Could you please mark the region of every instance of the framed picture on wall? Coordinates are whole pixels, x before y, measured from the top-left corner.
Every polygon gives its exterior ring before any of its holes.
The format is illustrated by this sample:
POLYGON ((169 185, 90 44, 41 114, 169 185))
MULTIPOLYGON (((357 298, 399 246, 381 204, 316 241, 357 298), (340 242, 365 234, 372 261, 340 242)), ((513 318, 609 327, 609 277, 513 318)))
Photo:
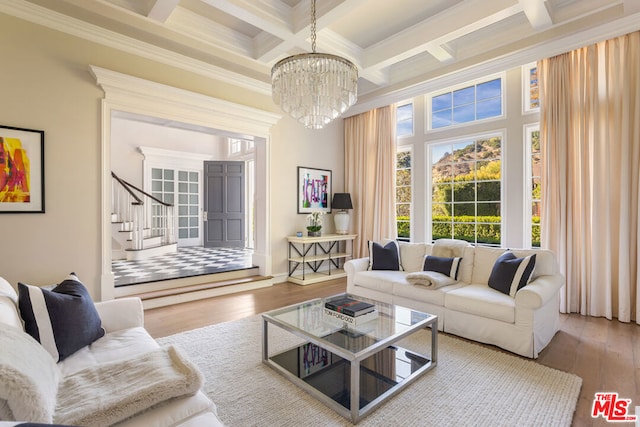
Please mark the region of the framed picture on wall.
POLYGON ((319 211, 326 213, 331 213, 332 175, 332 171, 305 167, 298 167, 297 194, 297 212, 301 214, 319 211))
POLYGON ((45 213, 44 198, 44 131, 25 129, 0 125, 0 213, 45 213))

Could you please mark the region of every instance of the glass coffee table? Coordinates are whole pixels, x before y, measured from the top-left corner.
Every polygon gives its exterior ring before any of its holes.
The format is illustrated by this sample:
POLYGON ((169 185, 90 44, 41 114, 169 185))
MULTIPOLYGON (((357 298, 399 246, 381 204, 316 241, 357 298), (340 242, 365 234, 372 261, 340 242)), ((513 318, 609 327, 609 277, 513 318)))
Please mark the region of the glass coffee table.
POLYGON ((377 318, 353 326, 331 317, 324 313, 325 300, 346 296, 342 294, 326 298, 321 298, 275 310, 263 314, 263 332, 262 354, 263 362, 277 371, 338 413, 356 423, 437 364, 437 316, 399 306, 348 295, 352 298, 374 304, 378 314, 377 318), (270 324, 299 337, 298 343, 270 355, 269 328, 270 324), (431 340, 425 340, 425 354, 419 354, 395 345, 398 341, 426 327, 431 327, 431 340))

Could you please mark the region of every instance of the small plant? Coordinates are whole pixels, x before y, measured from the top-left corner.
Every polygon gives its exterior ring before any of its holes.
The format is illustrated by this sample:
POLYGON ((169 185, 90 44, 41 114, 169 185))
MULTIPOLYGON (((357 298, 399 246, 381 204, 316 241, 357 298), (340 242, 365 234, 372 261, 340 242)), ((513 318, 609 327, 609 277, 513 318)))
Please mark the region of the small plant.
POLYGON ((312 232, 317 232, 321 230, 322 226, 322 217, 324 214, 324 212, 319 211, 315 211, 307 216, 307 231, 312 232))

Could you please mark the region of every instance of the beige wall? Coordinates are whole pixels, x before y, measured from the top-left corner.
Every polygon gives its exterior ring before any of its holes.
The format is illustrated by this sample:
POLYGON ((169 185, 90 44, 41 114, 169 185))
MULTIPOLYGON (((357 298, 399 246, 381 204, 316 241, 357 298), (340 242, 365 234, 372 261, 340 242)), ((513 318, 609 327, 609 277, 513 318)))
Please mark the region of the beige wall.
MULTIPOLYGON (((75 271, 89 288, 94 298, 100 299, 100 171, 101 163, 100 140, 101 135, 100 104, 103 94, 88 71, 88 66, 92 65, 269 111, 277 111, 269 97, 117 51, 8 16, 0 14, 0 51, 4 55, 0 72, 0 125, 45 130, 45 148, 46 214, 0 214, 0 274, 15 286, 18 281, 39 285, 58 283, 68 272, 75 271)), ((271 210, 270 214, 272 273, 283 276, 286 272, 286 246, 284 238, 304 225, 304 216, 296 214, 296 167, 300 165, 333 170, 334 191, 341 190, 343 183, 342 125, 341 120, 321 132, 307 130, 288 118, 284 118, 272 129, 271 146, 271 210)))

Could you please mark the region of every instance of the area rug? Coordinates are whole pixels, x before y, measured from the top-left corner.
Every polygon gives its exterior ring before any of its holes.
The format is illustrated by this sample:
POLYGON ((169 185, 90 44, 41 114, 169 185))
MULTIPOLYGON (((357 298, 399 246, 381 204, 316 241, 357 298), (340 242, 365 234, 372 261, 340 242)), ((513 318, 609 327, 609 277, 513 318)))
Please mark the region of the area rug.
MULTIPOLYGON (((438 341, 438 365, 357 424, 364 427, 397 425, 411 426, 570 426, 583 379, 574 375, 546 367, 529 360, 494 350, 440 333, 438 341)), ((182 347, 203 372, 205 379, 204 390, 217 405, 219 417, 229 427, 262 426, 351 426, 350 422, 290 382, 261 361, 261 317, 257 315, 245 319, 206 327, 159 339, 160 345, 173 344, 182 347)), ((296 342, 297 338, 270 325, 270 350, 284 349, 296 342)), ((413 334, 401 343, 406 349, 423 350, 430 337, 430 331, 426 330, 413 334)))

